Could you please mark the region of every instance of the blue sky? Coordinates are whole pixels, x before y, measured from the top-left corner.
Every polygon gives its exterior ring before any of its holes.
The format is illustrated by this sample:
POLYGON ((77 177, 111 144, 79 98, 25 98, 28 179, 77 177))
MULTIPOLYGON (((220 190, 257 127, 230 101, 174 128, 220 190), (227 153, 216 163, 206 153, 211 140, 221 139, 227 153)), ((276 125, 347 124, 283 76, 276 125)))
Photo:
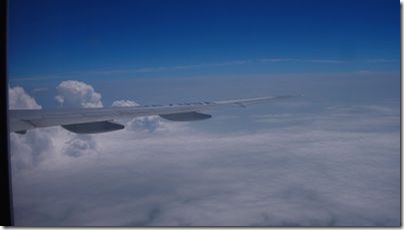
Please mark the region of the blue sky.
POLYGON ((326 1, 122 1, 46 1, 42 0, 34 1, 13 0, 9 2, 8 41, 8 70, 10 82, 21 78, 72 77, 80 78, 119 77, 129 78, 147 76, 192 76, 198 74, 246 74, 335 72, 370 71, 399 71, 399 6, 397 1, 336 1, 331 3, 326 1))

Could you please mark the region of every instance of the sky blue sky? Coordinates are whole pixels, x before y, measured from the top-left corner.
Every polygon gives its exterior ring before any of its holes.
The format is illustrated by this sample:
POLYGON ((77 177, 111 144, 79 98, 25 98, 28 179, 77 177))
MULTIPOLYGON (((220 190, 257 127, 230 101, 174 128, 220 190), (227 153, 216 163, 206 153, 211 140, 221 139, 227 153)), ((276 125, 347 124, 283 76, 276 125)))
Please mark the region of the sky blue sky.
POLYGON ((9 4, 8 39, 8 68, 9 78, 12 85, 17 79, 72 78, 84 80, 89 78, 112 77, 130 78, 146 76, 174 76, 254 74, 297 73, 325 73, 363 71, 399 71, 399 2, 390 0, 376 1, 227 1, 107 1, 103 0, 93 1, 64 0, 56 1, 39 0, 35 1, 11 0, 9 4))

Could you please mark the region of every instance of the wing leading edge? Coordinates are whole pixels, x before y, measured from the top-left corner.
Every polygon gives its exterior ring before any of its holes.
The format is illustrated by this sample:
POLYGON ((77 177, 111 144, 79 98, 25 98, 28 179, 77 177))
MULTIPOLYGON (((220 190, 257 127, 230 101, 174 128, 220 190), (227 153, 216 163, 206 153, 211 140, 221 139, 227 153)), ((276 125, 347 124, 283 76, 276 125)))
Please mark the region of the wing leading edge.
POLYGON ((70 131, 78 133, 96 133, 112 131, 123 129, 123 125, 112 122, 114 119, 139 117, 143 116, 158 115, 166 119, 174 121, 191 121, 207 119, 211 117, 211 115, 199 113, 199 111, 213 110, 213 109, 229 107, 245 107, 252 104, 269 102, 274 100, 290 98, 295 96, 274 96, 270 97, 265 97, 233 100, 206 102, 184 103, 161 105, 148 105, 132 107, 93 108, 77 109, 34 110, 9 110, 9 131, 23 134, 28 130, 36 128, 55 126, 61 126, 70 131))

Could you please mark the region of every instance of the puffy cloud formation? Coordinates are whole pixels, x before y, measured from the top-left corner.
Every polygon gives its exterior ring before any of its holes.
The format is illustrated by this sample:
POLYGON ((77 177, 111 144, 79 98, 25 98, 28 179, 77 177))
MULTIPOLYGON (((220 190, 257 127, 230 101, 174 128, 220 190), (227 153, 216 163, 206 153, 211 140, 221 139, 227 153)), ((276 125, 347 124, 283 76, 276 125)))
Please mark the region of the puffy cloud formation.
POLYGON ((43 161, 52 154, 53 148, 52 134, 48 130, 44 131, 34 130, 29 133, 29 135, 20 135, 14 133, 10 134, 10 145, 11 159, 13 172, 16 172, 36 167, 43 161))
POLYGON ((14 88, 9 88, 8 93, 9 91, 9 108, 12 109, 41 109, 42 107, 37 103, 35 99, 25 92, 25 90, 21 87, 12 87, 14 88))
POLYGON ((160 117, 156 116, 147 116, 145 117, 137 117, 126 123, 126 128, 131 131, 138 132, 142 131, 143 132, 153 133, 158 131, 162 131, 165 130, 165 124, 160 117))
MULTIPOLYGON (((44 130, 32 130, 29 135, 21 135, 13 133, 10 134, 10 147, 12 170, 14 173, 36 167, 50 155, 54 149, 51 132, 48 128, 44 130)), ((28 94, 22 87, 9 88, 9 109, 40 109, 43 107, 37 103, 35 99, 28 94)))
MULTIPOLYGON (((12 168, 13 172, 22 171, 20 170, 29 169, 35 167, 39 164, 49 156, 50 152, 53 148, 52 138, 47 131, 33 130, 30 135, 19 135, 14 133, 10 134, 10 148, 12 168)), ((14 87, 8 89, 9 95, 8 102, 9 100, 9 109, 40 109, 43 107, 37 103, 35 99, 28 94, 22 87, 14 87)))
POLYGON ((73 138, 66 142, 66 145, 64 149, 64 154, 71 157, 78 157, 89 154, 97 153, 97 142, 93 139, 91 135, 75 135, 73 138))
MULTIPOLYGON (((156 133, 154 132, 165 130, 165 126, 160 117, 156 116, 146 116, 144 117, 137 117, 125 122, 126 123, 125 128, 128 130, 137 132, 156 133)), ((118 100, 120 101, 115 101, 112 103, 112 107, 129 107, 138 106, 139 104, 133 101, 129 100, 118 100)))
MULTIPOLYGON (((101 100, 101 94, 97 93, 91 85, 78 81, 70 80, 68 81, 64 81, 59 84, 56 89, 58 94, 55 98, 63 107, 74 108, 92 108, 103 107, 101 100)), ((69 157, 81 157, 85 155, 97 153, 97 143, 92 135, 77 135, 73 134, 70 138, 70 140, 66 142, 64 147, 62 153, 69 157)))
MULTIPOLYGON (((10 136, 10 146, 12 154, 13 170, 16 173, 32 169, 47 161, 51 161, 61 158, 57 154, 72 158, 82 157, 88 155, 94 155, 99 152, 100 143, 94 135, 78 135, 69 132, 60 127, 51 127, 49 128, 30 130, 27 134, 23 135, 12 133, 10 136)), ((95 91, 91 85, 76 81, 63 81, 57 88, 59 95, 56 97, 69 105, 68 107, 97 107, 102 106, 102 102, 100 101, 101 95, 95 91)), ((135 132, 140 135, 155 133, 158 131, 167 131, 167 128, 158 116, 151 116, 149 117, 140 117, 125 121, 127 130, 135 132)), ((9 100, 10 108, 17 109, 39 109, 43 107, 21 87, 9 88, 9 100)), ((139 104, 129 100, 121 100, 113 102, 113 106, 135 106, 139 104)))
POLYGON ((139 104, 133 101, 129 100, 118 100, 120 101, 115 101, 112 103, 112 107, 131 107, 138 106, 139 104))
POLYGON ((55 98, 63 107, 77 107, 90 108, 103 107, 101 100, 101 95, 95 91, 92 86, 85 83, 78 81, 71 80, 67 81, 64 81, 59 84, 56 89, 58 94, 55 98))
POLYGON ((243 110, 231 110, 233 117, 212 119, 193 123, 182 123, 166 122, 157 117, 142 118, 144 123, 138 118, 129 121, 128 130, 95 135, 75 135, 59 128, 41 129, 22 135, 11 134, 25 141, 23 145, 14 142, 13 156, 17 151, 20 157, 27 157, 20 161, 19 167, 25 169, 13 174, 15 221, 20 226, 34 225, 134 226, 201 226, 213 225, 274 226, 400 226, 400 120, 399 102, 389 103, 372 101, 373 104, 355 104, 332 107, 335 103, 330 103, 324 108, 310 109, 310 104, 294 105, 280 112, 280 106, 243 110), (154 128, 140 129, 148 120, 152 122, 145 127, 153 127, 161 122, 157 132, 148 132, 154 128))
MULTIPOLYGON (((58 158, 57 154, 63 154, 69 157, 78 157, 92 153, 97 152, 97 145, 91 136, 81 135, 76 135, 68 132, 60 127, 51 127, 49 128, 30 130, 27 134, 23 135, 12 133, 10 135, 10 148, 13 167, 12 168, 13 172, 17 173, 34 168, 47 161, 58 158), (56 141, 57 146, 53 145, 56 141)), ((93 87, 84 83, 75 81, 64 81, 57 88, 59 95, 56 97, 68 107, 102 107, 101 99, 101 95, 95 92, 93 87)), ((21 87, 9 88, 9 102, 10 108, 17 109, 38 109, 43 108, 21 87)))

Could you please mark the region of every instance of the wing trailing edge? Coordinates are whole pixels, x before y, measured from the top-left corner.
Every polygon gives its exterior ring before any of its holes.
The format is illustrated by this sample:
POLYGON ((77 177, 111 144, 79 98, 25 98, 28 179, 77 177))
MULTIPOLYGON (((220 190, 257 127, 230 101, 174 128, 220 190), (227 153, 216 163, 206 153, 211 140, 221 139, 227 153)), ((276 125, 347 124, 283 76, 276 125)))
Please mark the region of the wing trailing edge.
POLYGON ((184 103, 161 105, 149 105, 130 107, 94 108, 68 109, 38 110, 8 110, 9 126, 9 131, 23 134, 28 130, 38 128, 56 126, 60 126, 72 132, 79 133, 99 133, 113 131, 123 129, 123 125, 112 122, 112 120, 124 118, 132 118, 145 116, 156 115, 171 121, 193 121, 209 119, 212 115, 200 113, 200 111, 214 110, 216 109, 234 107, 246 107, 253 104, 262 103, 268 103, 275 100, 292 98, 297 96, 272 96, 265 97, 231 100, 206 102, 184 103))

